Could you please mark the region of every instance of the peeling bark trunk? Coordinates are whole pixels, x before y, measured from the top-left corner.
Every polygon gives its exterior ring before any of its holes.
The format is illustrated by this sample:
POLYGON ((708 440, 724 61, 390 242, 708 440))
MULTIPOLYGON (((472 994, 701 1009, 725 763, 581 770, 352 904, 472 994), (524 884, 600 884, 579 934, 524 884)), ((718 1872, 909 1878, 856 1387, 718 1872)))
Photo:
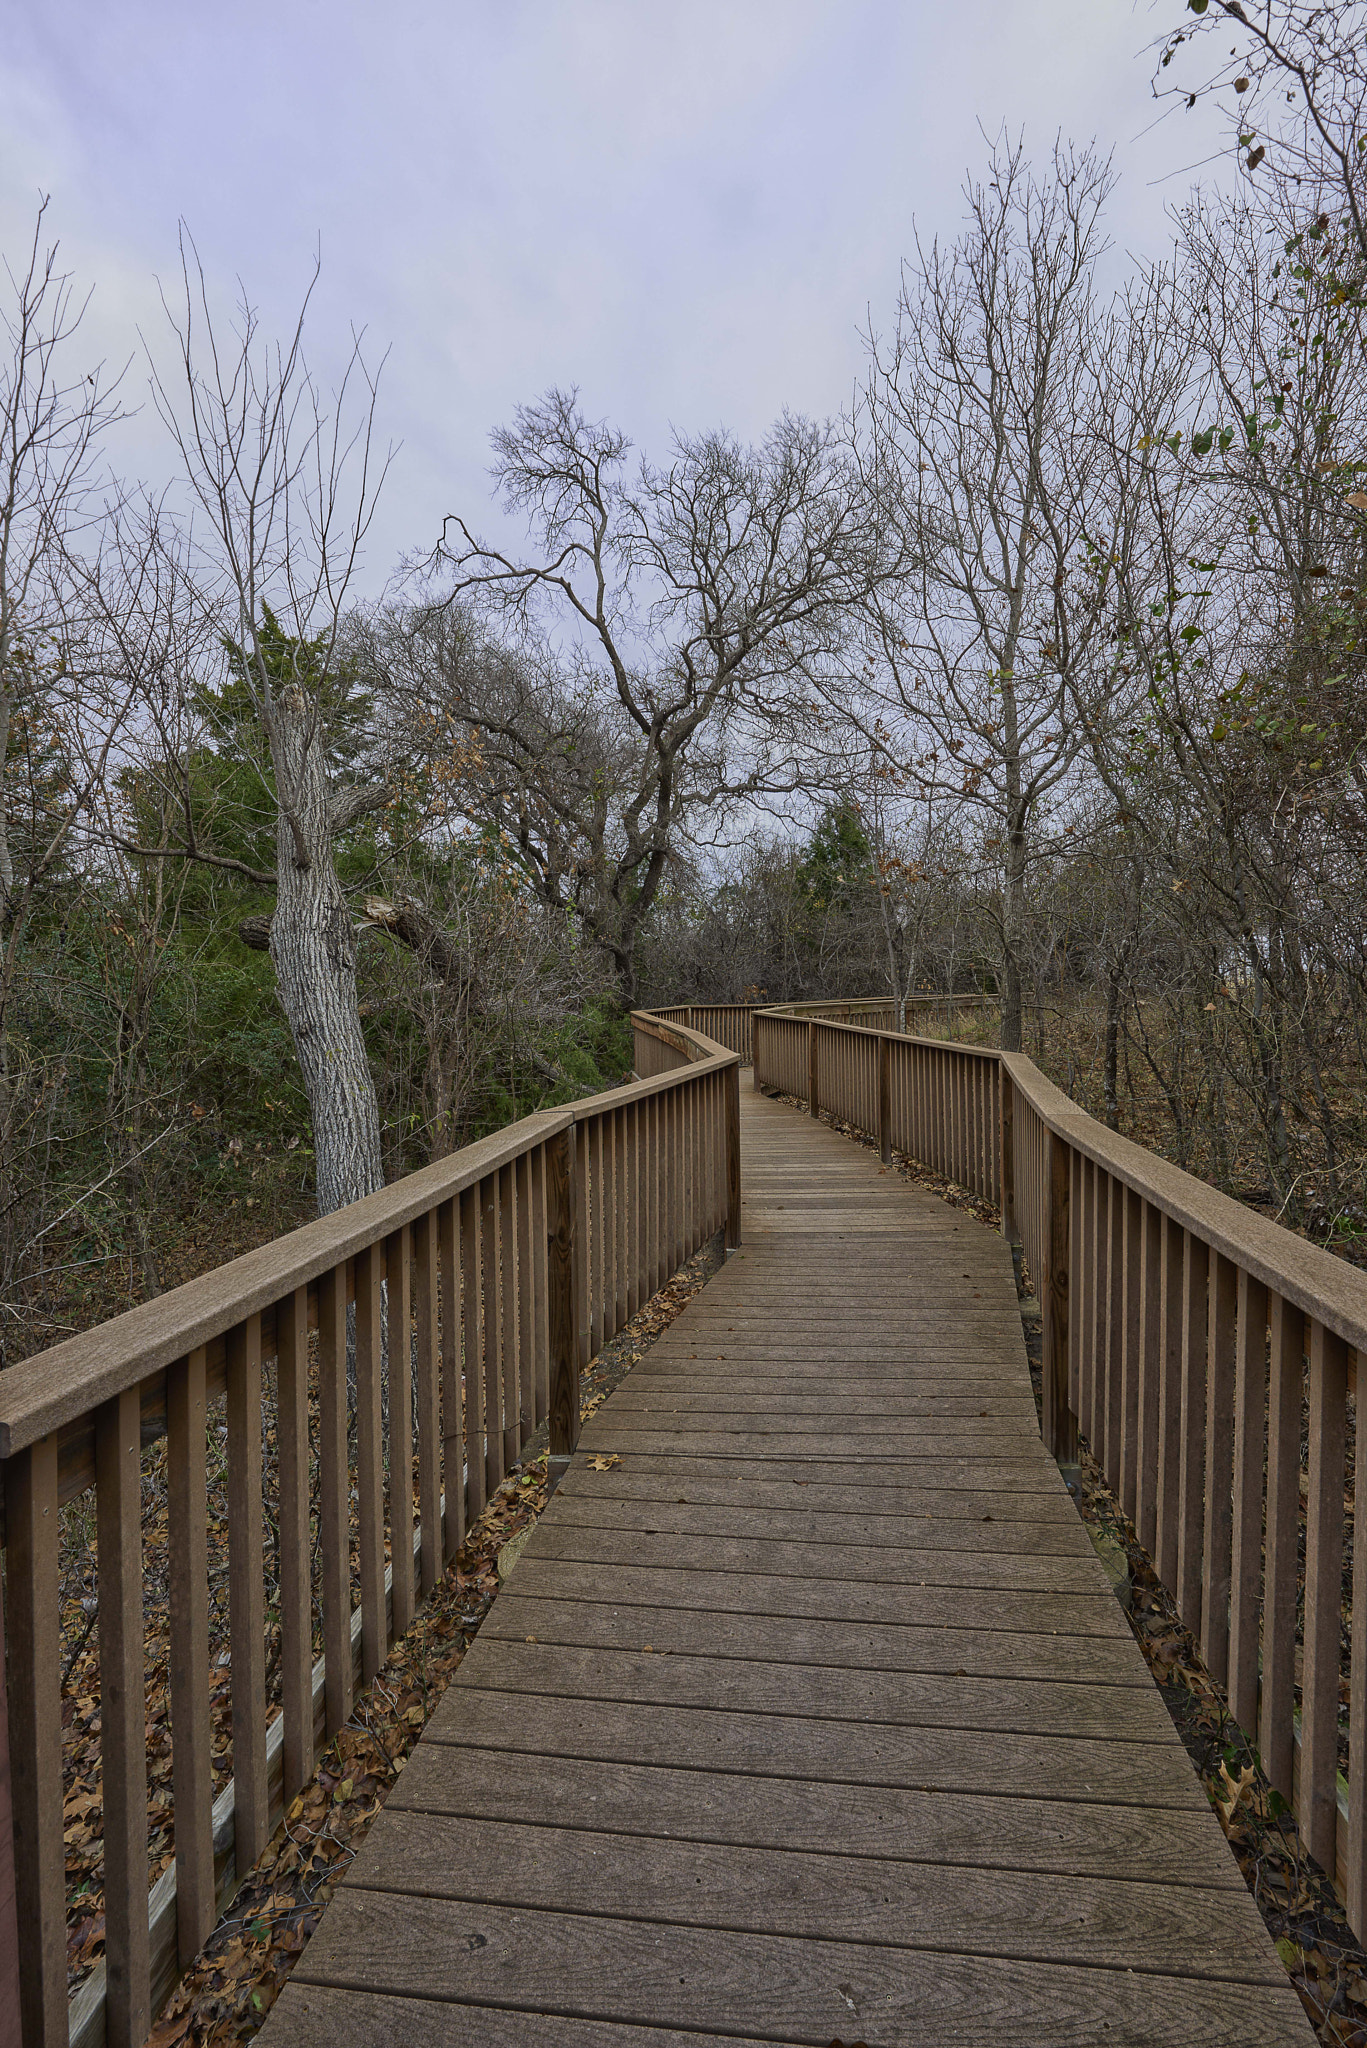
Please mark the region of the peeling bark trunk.
POLYGON ((377 1100, 359 1016, 354 930, 331 853, 328 781, 316 708, 297 685, 280 691, 270 710, 270 739, 279 805, 277 827, 277 900, 270 930, 270 948, 281 1002, 291 1030, 309 1102, 314 1139, 319 1214, 327 1214, 383 1186, 377 1100))

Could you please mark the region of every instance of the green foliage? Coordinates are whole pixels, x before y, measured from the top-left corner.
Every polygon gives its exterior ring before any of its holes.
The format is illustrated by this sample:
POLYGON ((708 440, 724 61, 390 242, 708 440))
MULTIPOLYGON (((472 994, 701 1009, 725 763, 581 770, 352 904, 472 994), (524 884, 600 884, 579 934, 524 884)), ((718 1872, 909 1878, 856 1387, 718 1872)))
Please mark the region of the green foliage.
POLYGON ((840 804, 829 807, 818 823, 797 868, 797 885, 810 908, 818 912, 850 907, 877 876, 871 847, 854 805, 840 804))

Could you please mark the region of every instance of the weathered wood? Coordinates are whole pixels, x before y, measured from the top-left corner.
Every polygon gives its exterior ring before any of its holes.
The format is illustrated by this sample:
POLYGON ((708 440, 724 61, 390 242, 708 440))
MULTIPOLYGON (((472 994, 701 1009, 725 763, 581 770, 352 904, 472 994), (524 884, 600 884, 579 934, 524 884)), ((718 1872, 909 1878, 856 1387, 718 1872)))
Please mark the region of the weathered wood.
POLYGON ((482 1201, 477 1187, 463 1192, 459 1202, 460 1276, 459 1350, 460 1366, 459 1398, 453 1406, 444 1383, 447 1440, 446 1474, 459 1470, 463 1455, 465 1470, 465 1527, 472 1527, 484 1510, 486 1465, 483 1429, 484 1413, 483 1371, 486 1354, 482 1201), (451 1446, 452 1415, 460 1417, 463 1410, 463 1449, 451 1446))
POLYGON ((1161 1220, 1159 1338, 1162 1349, 1154 1562, 1161 1581, 1175 1594, 1179 1585, 1179 1554, 1181 1519, 1182 1347, 1184 1266, 1184 1232, 1170 1217, 1161 1220))
POLYGON ((67 2024, 62 1785, 58 1552, 57 1441, 54 1433, 13 1455, 6 1463, 7 1523, 6 1581, 9 1714, 22 2031, 25 2048, 66 2048, 67 2024))
POLYGON ((1251 1738, 1256 1738, 1259 1670, 1259 1626, 1262 1586, 1263 1532, 1263 1482, 1266 1442, 1268 1302, 1266 1288, 1242 1272, 1237 1279, 1231 1552, 1231 1601, 1228 1677, 1228 1690, 1235 1717, 1251 1738))
POLYGON ((433 1221, 440 1270, 439 1305, 440 1414, 443 1494, 442 1556, 448 1563, 457 1556, 469 1521, 465 1461, 464 1331, 463 1318, 464 1278, 464 1242, 459 1199, 442 1204, 433 1221))
POLYGON ((389 1476, 391 1585, 390 1626, 395 1639, 407 1631, 415 1611, 413 1520, 413 1269, 410 1226, 406 1226, 386 1243, 387 1294, 386 1323, 389 1370, 389 1476))
POLYGON ((504 1475, 503 1448, 503 1322, 504 1292, 502 1283, 503 1221, 499 1196, 500 1174, 494 1173, 479 1184, 481 1238, 482 1364, 485 1501, 493 1496, 504 1475))
POLYGON ((1214 1677, 1223 1685, 1228 1675, 1228 1638, 1232 1553, 1232 1476, 1238 1272, 1227 1259, 1217 1254, 1211 1262, 1208 1291, 1205 1490, 1201 1630, 1203 1656, 1214 1677))
POLYGON ((1195 1632, 1200 1632, 1204 1526, 1207 1306, 1208 1248, 1187 1231, 1183 1238, 1180 1394, 1181 1414, 1178 1547, 1176 1596, 1184 1621, 1195 1632))
POLYGON ((1046 1267, 1043 1282, 1043 1366, 1045 1442, 1059 1464, 1074 1467, 1078 1459, 1077 1420, 1069 1405, 1070 1223, 1071 1183, 1068 1147, 1050 1133, 1046 1145, 1045 1183, 1047 1210, 1046 1267))
POLYGON ((356 1324, 356 1399, 358 1544, 361 1603, 363 1622, 363 1681, 368 1685, 384 1664, 387 1652, 384 1591, 384 1507, 381 1365, 382 1343, 382 1287, 379 1258, 374 1248, 358 1253, 355 1263, 356 1324))
MULTIPOLYGON (((421 1542, 420 1588, 425 1598, 441 1577, 441 1405, 439 1309, 440 1253, 437 1215, 430 1213, 416 1220, 413 1230, 416 1391, 421 1542)), ((454 1494, 450 1504, 453 1519, 456 1512, 454 1494)))
MULTIPOLYGON (((594 1758, 574 1751, 574 1769, 567 1769, 550 1741, 573 1741, 577 1731, 554 1700, 530 1700, 528 1746, 518 1752, 432 1741, 418 1745, 388 1803, 396 1810, 545 1827, 601 1827, 624 1833, 776 1849, 825 1849, 848 1834, 864 1855, 891 1855, 928 1866, 961 1866, 1063 1876, 1109 1876, 1120 1870, 1147 1883, 1238 1891, 1238 1868, 1196 1804, 1118 1804, 1088 1781, 1088 1798, 1040 1798, 1024 1790, 1011 1797, 952 1784, 943 1790, 898 1785, 893 1760, 836 1730, 849 1752, 845 1768, 835 1753, 802 1750, 801 1731, 782 1731, 773 1771, 748 1772, 755 1746, 742 1742, 732 1770, 730 1744, 724 1760, 698 1758, 686 1724, 695 1717, 658 1708, 605 1708, 592 1734, 594 1758), (681 1766, 625 1761, 636 1747, 668 1755, 668 1731, 678 1724, 681 1766), (824 1756, 833 1778, 811 1775, 824 1756)), ((461 1703, 474 1726, 482 1726, 497 1699, 468 1696, 461 1703)), ((1011 1758, 1003 1754, 993 1765, 1006 1775, 1011 1758)), ((953 1737, 967 1758, 967 1738, 953 1737)))
POLYGON ((100 1583, 98 1621, 106 1950, 106 2038, 110 2048, 140 2048, 151 2024, 147 1913, 147 1839, 146 1710, 143 1645, 140 1430, 137 1393, 131 1388, 102 1405, 96 1416, 97 1530, 100 1583))
POLYGON ((21 2048, 21 1993, 13 1830, 13 1805, 7 1686, 5 1672, 5 1649, 6 1639, 3 1580, 0 1576, 0 2048, 21 2048))
POLYGON ((228 1499, 230 1646, 236 1858, 238 1871, 247 1872, 263 1851, 270 1834, 266 1769, 265 1623, 262 1470, 262 1402, 260 1319, 254 1315, 229 1336, 226 1412, 229 1474, 228 1499))
POLYGON ((731 1068, 725 1077, 726 1097, 726 1173, 727 1199, 726 1244, 728 1250, 737 1248, 741 1242, 741 1183, 739 1069, 731 1068))
POLYGON ((1342 1595, 1343 1491, 1345 1471, 1346 1351, 1341 1339, 1315 1322, 1310 1329, 1309 1430, 1299 1815, 1310 1853, 1331 1872, 1336 1866, 1338 1677, 1342 1595))
POLYGON ((326 1728, 337 1729, 350 1717, 353 1687, 350 1645, 350 1487, 347 1450, 347 1313, 344 1272, 339 1266, 326 1280, 321 1291, 318 1360, 320 1507, 319 1545, 321 1556, 324 1655, 326 1670, 326 1728))
MULTIPOLYGON (((211 1930, 216 1916, 214 1857, 211 1816, 212 1786, 208 1594, 206 1455, 207 1407, 205 1353, 201 1348, 170 1369, 168 1377, 168 1543, 170 1626, 169 1671, 172 1737, 172 1780, 175 1816, 177 1944, 180 1968, 187 1968, 211 1930)), ((287 1413, 282 1379, 281 1422, 287 1413)), ((282 1451, 282 1522, 284 1515, 282 1451)))
POLYGON ((549 1402, 550 1452, 552 1459, 568 1459, 578 1439, 580 1409, 578 1332, 580 1312, 578 1297, 579 1266, 576 1254, 577 1221, 575 1207, 577 1185, 575 1132, 572 1126, 549 1141, 546 1148, 550 1397, 549 1402))
MULTIPOLYGON (((1116 1873, 1074 1878, 1045 1889, 1031 1872, 974 1870, 865 1856, 852 1869, 848 1857, 699 1841, 676 1843, 655 1839, 650 1813, 637 1809, 631 1835, 535 1826, 515 1835, 493 1823, 409 1812, 381 1838, 366 1867, 366 1883, 377 1890, 402 1892, 410 1867, 434 1872, 434 1896, 553 1911, 571 1896, 592 1916, 618 1913, 629 1898, 634 1916, 656 1923, 787 1934, 814 1940, 865 1940, 898 1947, 932 1947, 945 1923, 965 1927, 975 1953, 1037 1956, 1060 1962, 1114 1962, 1117 1926, 1129 1929, 1135 1968, 1206 1976, 1230 1929, 1228 1890, 1191 1884, 1165 1889, 1116 1873)), ((1252 1924, 1243 1924, 1225 1958, 1252 1980, 1284 1987, 1284 1972, 1252 1924)))
POLYGON ((1100 2038, 1143 2048, 1188 2048, 1192 2039, 1219 2040, 1223 2048, 1277 2048, 1305 2040, 1301 2006, 1289 1985, 1253 1984, 944 1953, 937 1944, 933 1969, 922 1954, 844 1943, 689 1928, 666 1923, 522 1912, 503 1906, 409 1899, 344 1885, 312 1942, 303 1977, 460 2004, 508 2002, 506 1959, 516 1955, 522 2005, 534 2010, 553 2008, 619 2022, 731 2031, 744 2010, 755 2033, 777 2040, 831 2041, 857 2008, 851 1987, 876 1981, 879 2030, 890 2040, 932 2032, 937 2042, 978 2044, 987 2034, 1045 2048, 1100 2038))
MULTIPOLYGON (((277 1310, 277 1438, 279 1461, 279 1564, 285 1797, 287 1804, 312 1776, 314 1756, 311 1672, 313 1663, 310 1516, 309 1368, 306 1292, 301 1288, 277 1310)), ((203 1426, 200 1422, 200 1456, 203 1460, 203 1426)), ((207 1641, 198 1653, 207 1662, 207 1641)), ((201 1557, 198 1576, 204 1577, 201 1557)))
POLYGON ((1262 1701, 1258 1723, 1258 1745, 1267 1774, 1287 1801, 1293 1793, 1293 1727, 1295 1723, 1295 1607, 1297 1603, 1297 1528, 1301 1463, 1301 1398, 1307 1333, 1299 1310, 1275 1293, 1268 1302, 1271 1327, 1271 1369, 1267 1423, 1267 1562, 1262 1600, 1262 1701))

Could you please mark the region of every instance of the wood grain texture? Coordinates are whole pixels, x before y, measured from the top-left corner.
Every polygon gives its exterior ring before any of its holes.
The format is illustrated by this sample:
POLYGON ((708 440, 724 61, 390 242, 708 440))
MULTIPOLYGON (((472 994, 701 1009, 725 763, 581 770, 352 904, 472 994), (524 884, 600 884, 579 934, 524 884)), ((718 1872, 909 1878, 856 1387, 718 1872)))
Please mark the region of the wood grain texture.
MULTIPOLYGON (((168 1549, 170 1564, 170 1687, 176 1868, 177 1944, 181 1967, 187 1967, 206 1939, 217 1915, 211 1810, 212 1796, 206 1479, 207 1443, 206 1359, 202 1347, 169 1371, 168 1382, 168 1549)), ((282 1392, 282 1435, 288 1432, 282 1392)), ((291 1402, 291 1421, 298 1414, 291 1402)))
MULTIPOLYGON (((388 2015, 400 2039, 537 2042, 541 2015, 566 2039, 624 2048, 662 2027, 670 2040, 868 2041, 1287 2043, 1307 2038, 1297 2004, 1037 1429, 1008 1243, 908 1186, 823 1123, 748 1092, 742 1102, 741 1246, 588 1425, 552 1500, 265 2029, 266 2048, 316 2039, 327 2013, 336 2043, 376 2039, 388 2015)), ((621 1164, 643 1290, 693 1241, 688 1116, 655 1097, 624 1119, 621 1164)), ((867 1033, 802 1026, 800 1078, 878 1134, 902 1098, 867 1033)), ((611 1256, 599 1221, 584 1269, 595 1303, 577 1301, 568 1228, 549 1258, 553 1414, 565 1414, 579 1328, 612 1325, 611 1256)), ((980 1189, 995 1176, 999 1106, 968 1056, 925 1102, 947 1161, 980 1189)), ((1055 1241, 1066 1270, 1100 1220, 1099 1190, 1057 1146, 1067 1217, 1055 1241)), ((1131 1460, 1160 1430, 1136 1431, 1136 1350, 1107 1400, 1118 1440, 1127 1396, 1131 1460)), ((558 1138, 548 1145, 548 1229, 571 1203, 578 1176, 558 1138)), ((607 1125, 584 1175, 590 1211, 619 1168, 607 1125)), ((1057 1411, 1064 1441, 1070 1402, 1070 1339, 1059 1302, 1057 1411)), ((1160 1238, 1148 1232, 1147 1337, 1161 1319, 1160 1238)), ((1017 1175, 1025 1142, 1044 1153, 1039 1123, 1013 1133, 1017 1175)), ((1123 1300, 1125 1189, 1114 1204, 1123 1300)), ((707 1113, 726 1131, 725 1076, 707 1113)), ((1047 1220, 1039 1206, 1021 1220, 1036 1245, 1047 1220)))

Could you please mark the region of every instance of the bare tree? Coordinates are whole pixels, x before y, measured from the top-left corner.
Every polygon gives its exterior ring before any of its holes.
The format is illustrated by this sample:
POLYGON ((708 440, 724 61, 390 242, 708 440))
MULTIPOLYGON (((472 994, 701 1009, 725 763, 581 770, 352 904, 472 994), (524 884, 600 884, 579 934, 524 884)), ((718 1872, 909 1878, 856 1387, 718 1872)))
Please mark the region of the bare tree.
MULTIPOLYGON (((357 1002, 355 925, 338 874, 333 842, 359 816, 389 801, 381 778, 340 773, 334 739, 347 707, 349 679, 338 647, 344 608, 389 459, 377 460, 373 442, 376 387, 356 337, 330 409, 304 363, 303 330, 317 269, 289 340, 273 346, 262 337, 257 312, 243 299, 230 339, 211 315, 203 272, 192 243, 182 237, 182 301, 168 312, 179 358, 174 382, 153 371, 153 397, 179 453, 196 513, 181 542, 187 584, 228 651, 228 695, 239 692, 254 720, 260 783, 275 819, 275 866, 255 877, 277 891, 268 939, 280 997, 297 1049, 312 1117, 321 1214, 372 1192, 382 1181, 378 1109, 357 1002)), ((209 860, 188 807, 174 855, 209 860)))
POLYGON ((455 726, 469 763, 470 808, 505 830, 547 904, 576 914, 613 961, 624 1001, 636 998, 638 936, 693 807, 723 808, 743 795, 798 786, 803 772, 787 751, 773 716, 787 698, 842 660, 858 610, 899 566, 886 520, 840 429, 784 415, 757 449, 722 433, 676 438, 669 462, 628 467, 629 443, 617 430, 585 418, 574 392, 553 391, 495 436, 495 475, 508 509, 526 515, 537 547, 521 560, 478 540, 462 520, 452 518, 427 568, 429 595, 408 617, 407 687, 455 726))
POLYGON ((895 509, 916 574, 879 588, 873 610, 876 658, 839 700, 872 749, 925 794, 953 799, 978 816, 986 850, 1000 863, 999 951, 1004 982, 1003 1043, 1021 1045, 1024 930, 1030 860, 1085 742, 1080 700, 1099 718, 1109 698, 1114 667, 1109 594, 1115 564, 1133 545, 1136 500, 1113 456, 1131 441, 1123 418, 1122 338, 1094 306, 1092 272, 1103 245, 1100 215, 1112 178, 1094 154, 1058 148, 1047 176, 1035 176, 1018 145, 995 147, 986 181, 969 188, 970 225, 952 249, 933 244, 904 275, 894 334, 886 345, 872 334, 864 419, 875 454, 870 466, 895 509))
POLYGON ((1354 251, 1355 284, 1359 294, 1367 281, 1367 5, 1357 0, 1187 0, 1182 25, 1161 38, 1154 88, 1159 97, 1182 99, 1189 107, 1212 97, 1225 108, 1243 172, 1280 190, 1283 203, 1305 223, 1326 207, 1344 214, 1354 251), (1200 67, 1189 83, 1192 56, 1200 67))

